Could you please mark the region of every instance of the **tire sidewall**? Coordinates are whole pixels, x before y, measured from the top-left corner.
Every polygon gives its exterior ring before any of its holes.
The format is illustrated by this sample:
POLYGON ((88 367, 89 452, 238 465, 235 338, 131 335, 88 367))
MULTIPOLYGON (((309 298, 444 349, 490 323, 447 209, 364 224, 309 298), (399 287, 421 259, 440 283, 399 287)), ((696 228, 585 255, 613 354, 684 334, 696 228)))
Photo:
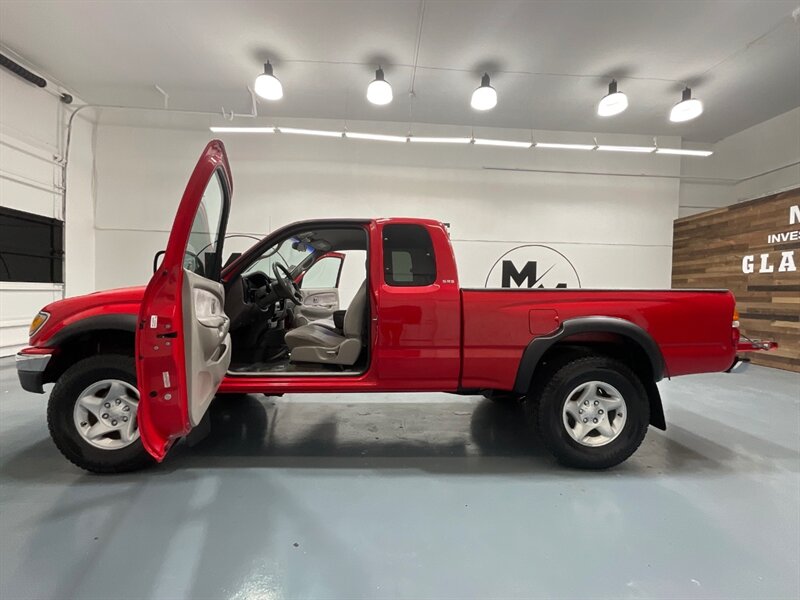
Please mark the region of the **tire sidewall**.
MULTIPOLYGON (((595 364, 591 366, 584 360, 582 365, 573 363, 565 366, 556 374, 541 400, 542 404, 539 408, 540 432, 546 439, 547 445, 562 463, 583 468, 607 468, 623 461, 634 452, 641 442, 649 425, 649 406, 645 390, 636 376, 621 365, 616 366, 595 364), (579 385, 591 381, 607 383, 617 389, 625 400, 627 415, 623 430, 613 441, 601 446, 585 446, 573 439, 563 422, 563 409, 571 394, 579 385)), ((595 363, 603 363, 603 359, 589 359, 595 363)))
POLYGON ((52 438, 62 453, 72 462, 85 469, 104 472, 128 470, 139 467, 147 455, 140 437, 135 442, 123 448, 106 450, 95 447, 84 440, 76 426, 74 418, 74 408, 80 394, 92 384, 105 379, 118 379, 136 387, 135 364, 133 358, 121 356, 106 355, 92 357, 81 361, 72 366, 61 376, 51 394, 48 406, 48 421, 52 438))

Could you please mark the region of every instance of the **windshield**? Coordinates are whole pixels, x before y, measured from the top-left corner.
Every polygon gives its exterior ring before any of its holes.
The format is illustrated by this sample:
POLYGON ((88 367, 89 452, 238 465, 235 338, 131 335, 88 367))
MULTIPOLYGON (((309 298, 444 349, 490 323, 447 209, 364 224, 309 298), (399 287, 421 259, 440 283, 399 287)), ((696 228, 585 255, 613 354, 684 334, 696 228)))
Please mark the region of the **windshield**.
POLYGON ((273 263, 278 262, 285 266, 290 272, 294 272, 295 268, 315 253, 314 248, 302 243, 295 237, 291 237, 280 242, 268 248, 259 259, 254 262, 244 273, 245 274, 260 271, 267 274, 272 275, 273 263))

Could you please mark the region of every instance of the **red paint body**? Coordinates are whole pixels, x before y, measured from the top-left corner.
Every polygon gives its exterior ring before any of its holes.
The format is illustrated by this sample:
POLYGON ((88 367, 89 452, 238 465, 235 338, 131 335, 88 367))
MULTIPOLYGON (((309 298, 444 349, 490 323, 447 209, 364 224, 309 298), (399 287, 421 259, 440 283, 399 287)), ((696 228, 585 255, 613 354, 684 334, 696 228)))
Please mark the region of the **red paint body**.
MULTIPOLYGON (((455 260, 446 229, 440 222, 420 219, 380 219, 369 222, 369 259, 370 363, 365 374, 351 376, 261 376, 227 375, 218 391, 266 393, 389 391, 456 391, 462 389, 512 390, 523 353, 532 339, 556 332, 564 321, 585 316, 617 317, 638 325, 655 340, 663 356, 666 371, 656 377, 722 371, 732 365, 737 350, 738 330, 733 327, 734 299, 729 291, 603 291, 575 289, 541 290, 461 290, 459 286, 455 260), (437 279, 431 286, 395 287, 384 284, 382 230, 387 223, 413 223, 427 228, 433 242, 437 279)), ((215 170, 221 170, 230 186, 230 170, 221 143, 212 141, 206 149, 187 186, 176 217, 164 260, 146 290, 142 287, 106 291, 56 302, 44 308, 51 316, 31 340, 27 353, 58 352, 57 344, 50 343, 62 329, 90 317, 113 314, 137 316, 136 355, 140 393, 139 426, 147 451, 161 460, 172 442, 189 431, 182 317, 180 306, 184 250, 199 199, 215 170), (151 317, 158 317, 153 327, 151 317)), ((247 252, 223 272, 223 281, 229 280, 249 258, 247 252)))

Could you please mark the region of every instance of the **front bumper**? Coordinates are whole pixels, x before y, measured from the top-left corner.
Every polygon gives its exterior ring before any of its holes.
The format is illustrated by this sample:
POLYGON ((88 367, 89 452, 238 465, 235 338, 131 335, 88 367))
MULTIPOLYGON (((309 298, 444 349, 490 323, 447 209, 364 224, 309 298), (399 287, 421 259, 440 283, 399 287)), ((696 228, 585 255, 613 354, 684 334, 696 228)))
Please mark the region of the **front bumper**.
POLYGON ((40 393, 44 393, 43 384, 44 372, 53 354, 28 354, 21 352, 16 355, 16 366, 19 380, 22 388, 29 392, 40 393))

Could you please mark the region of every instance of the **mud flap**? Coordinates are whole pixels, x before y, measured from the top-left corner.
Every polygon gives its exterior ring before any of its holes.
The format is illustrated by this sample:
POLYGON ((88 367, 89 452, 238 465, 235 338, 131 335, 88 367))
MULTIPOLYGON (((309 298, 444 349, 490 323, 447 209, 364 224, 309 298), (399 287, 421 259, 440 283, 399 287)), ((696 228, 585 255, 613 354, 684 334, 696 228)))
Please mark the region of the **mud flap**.
POLYGON ((660 392, 655 381, 650 380, 644 383, 648 394, 648 398, 650 406, 650 425, 663 431, 666 430, 666 421, 660 392))

